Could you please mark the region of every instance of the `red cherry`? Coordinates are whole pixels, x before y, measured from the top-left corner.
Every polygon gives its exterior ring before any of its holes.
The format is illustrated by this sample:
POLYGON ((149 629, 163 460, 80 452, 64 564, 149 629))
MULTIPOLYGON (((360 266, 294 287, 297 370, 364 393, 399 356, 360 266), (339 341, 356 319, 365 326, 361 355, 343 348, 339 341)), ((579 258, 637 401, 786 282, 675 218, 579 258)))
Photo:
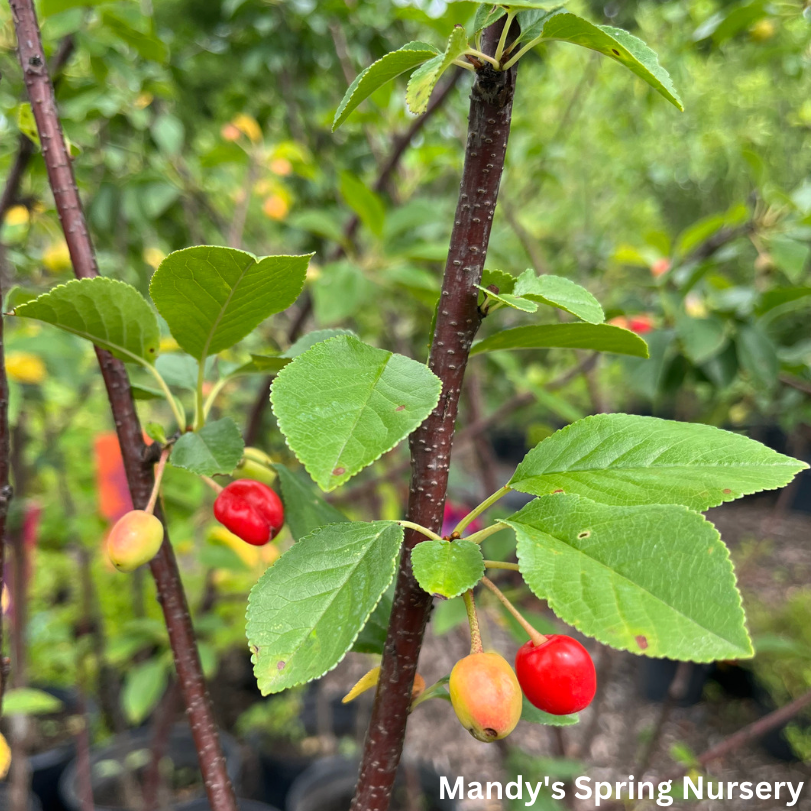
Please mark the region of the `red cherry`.
POLYGON ((214 517, 231 532, 249 544, 261 546, 269 542, 280 530, 284 522, 284 510, 282 502, 274 491, 266 485, 258 481, 247 479, 241 479, 231 483, 220 492, 214 503, 214 517))
POLYGON ((565 715, 580 711, 590 704, 596 692, 596 672, 590 655, 579 642, 565 635, 551 635, 546 637, 546 642, 537 646, 531 641, 521 646, 516 657, 516 675, 526 698, 537 708, 554 715, 565 715))

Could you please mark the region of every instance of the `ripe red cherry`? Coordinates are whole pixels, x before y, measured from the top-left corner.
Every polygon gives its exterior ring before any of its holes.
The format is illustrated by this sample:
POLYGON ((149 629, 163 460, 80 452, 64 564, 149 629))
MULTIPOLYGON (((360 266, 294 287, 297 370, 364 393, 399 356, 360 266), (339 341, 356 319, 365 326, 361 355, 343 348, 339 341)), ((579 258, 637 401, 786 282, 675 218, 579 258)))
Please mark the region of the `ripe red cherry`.
POLYGON ((520 647, 516 657, 516 675, 526 698, 536 707, 553 715, 564 715, 580 711, 590 704, 596 692, 596 672, 590 655, 582 645, 572 638, 564 635, 549 635, 543 644, 536 645, 531 641, 520 647))
POLYGON ((241 479, 231 483, 220 492, 214 503, 214 517, 231 532, 249 544, 261 546, 269 542, 280 530, 284 522, 284 510, 282 502, 274 491, 266 485, 258 481, 247 479, 241 479))

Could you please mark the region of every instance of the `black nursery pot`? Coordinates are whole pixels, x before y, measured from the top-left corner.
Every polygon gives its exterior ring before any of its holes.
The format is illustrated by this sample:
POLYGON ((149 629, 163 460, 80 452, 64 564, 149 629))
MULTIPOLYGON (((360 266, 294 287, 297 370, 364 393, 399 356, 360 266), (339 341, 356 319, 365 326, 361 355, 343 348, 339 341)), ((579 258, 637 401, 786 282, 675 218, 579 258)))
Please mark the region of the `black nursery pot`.
MULTIPOLYGON (((670 687, 677 673, 679 662, 668 659, 655 659, 644 657, 639 660, 641 686, 644 697, 649 701, 663 703, 667 698, 670 687)), ((704 687, 712 670, 712 665, 692 663, 686 689, 681 699, 677 702, 679 706, 685 707, 694 705, 701 700, 704 687)))
MULTIPOLYGON (((9 783, 0 783, 0 811, 11 811, 12 807, 11 802, 11 789, 9 783)), ((42 811, 42 806, 37 796, 33 793, 29 793, 28 804, 28 811, 42 811)))
MULTIPOLYGON (((295 781, 287 798, 286 811, 348 811, 353 796, 358 773, 358 761, 337 757, 331 757, 318 760, 295 781)), ((440 777, 434 772, 425 766, 415 766, 423 799, 421 807, 425 811, 457 811, 457 803, 453 800, 440 798, 440 777)), ((390 811, 403 811, 410 806, 405 802, 406 780, 404 768, 402 764, 398 772, 390 811)), ((455 782, 449 778, 451 785, 455 782)))
MULTIPOLYGON (((115 737, 110 744, 91 753, 91 778, 95 807, 95 811, 121 811, 128 808, 124 801, 123 778, 127 762, 136 782, 151 759, 150 750, 153 731, 146 726, 115 737)), ((187 723, 178 723, 173 727, 166 747, 165 756, 172 761, 177 771, 185 772, 188 777, 194 776, 187 789, 193 794, 182 797, 184 802, 189 802, 204 795, 203 783, 199 771, 199 763, 190 728, 187 723)), ((77 775, 77 763, 74 759, 62 775, 60 782, 60 791, 65 807, 70 811, 80 811, 81 806, 78 794, 77 775)), ((220 739, 224 752, 228 774, 233 784, 238 786, 242 762, 238 743, 230 736, 220 731, 220 739)))

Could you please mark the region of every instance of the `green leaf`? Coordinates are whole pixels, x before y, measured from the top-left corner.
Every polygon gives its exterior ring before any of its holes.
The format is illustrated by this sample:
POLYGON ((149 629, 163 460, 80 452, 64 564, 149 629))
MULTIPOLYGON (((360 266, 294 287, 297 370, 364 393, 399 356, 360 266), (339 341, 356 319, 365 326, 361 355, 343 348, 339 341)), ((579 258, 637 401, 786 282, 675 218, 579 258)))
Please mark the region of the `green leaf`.
POLYGON ((98 346, 109 351, 119 359, 144 365, 153 364, 157 356, 160 339, 157 317, 146 299, 132 286, 105 276, 71 281, 15 308, 14 315, 37 319, 89 340, 98 346))
POLYGON ((602 324, 605 320, 603 309, 595 297, 584 288, 567 278, 550 275, 537 276, 533 269, 527 269, 518 279, 513 290, 514 295, 561 309, 591 324, 602 324))
POLYGON ((421 423, 437 405, 442 383, 425 365, 400 355, 372 347, 350 336, 341 336, 317 344, 294 360, 278 374, 271 390, 271 401, 279 426, 289 445, 316 483, 324 490, 333 490, 392 448, 421 423))
POLYGON ((774 344, 762 330, 755 326, 746 325, 739 328, 736 343, 737 354, 739 363, 750 379, 753 384, 759 388, 770 389, 776 384, 779 371, 779 361, 774 344))
POLYGON ((288 350, 281 355, 281 357, 291 359, 295 358, 302 354, 316 344, 339 336, 351 336, 357 339, 357 335, 351 330, 339 328, 333 329, 325 329, 312 331, 304 335, 292 344, 288 350))
POLYGON ((477 2, 479 6, 476 11, 472 27, 472 35, 478 34, 479 32, 493 24, 506 15, 506 10, 500 6, 495 6, 491 3, 483 2, 480 0, 468 0, 471 2, 477 2))
POLYGON ((420 42, 410 42, 399 49, 386 55, 361 72, 351 84, 337 110, 333 121, 332 130, 335 131, 360 104, 380 87, 403 73, 420 65, 439 53, 438 49, 431 45, 420 42))
POLYGON ((408 83, 406 98, 407 105, 413 114, 420 115, 426 111, 433 90, 437 82, 446 70, 453 64, 454 60, 460 57, 468 47, 467 34, 463 26, 456 26, 449 37, 445 52, 433 58, 414 71, 408 83))
POLYGON ((784 235, 778 235, 771 238, 769 242, 769 249, 775 265, 794 283, 798 283, 803 279, 804 271, 811 256, 811 246, 805 242, 801 242, 784 235))
POLYGON ((553 715, 545 712, 537 708, 528 701, 526 696, 522 696, 522 707, 521 720, 530 723, 548 726, 563 727, 576 725, 580 720, 578 714, 558 715, 553 715))
POLYGON ((680 110, 683 110, 683 105, 667 71, 660 66, 656 54, 642 41, 622 29, 596 25, 574 14, 567 12, 560 12, 551 15, 545 20, 541 34, 545 40, 554 40, 565 41, 597 51, 621 63, 646 82, 680 110))
POLYGON ((289 364, 290 359, 279 355, 272 356, 252 354, 251 357, 252 359, 251 364, 256 371, 270 375, 278 374, 279 371, 289 364))
POLYGON ((121 696, 122 707, 127 720, 133 724, 141 724, 157 705, 166 688, 168 676, 166 663, 160 658, 153 658, 145 662, 129 666, 127 670, 121 696))
POLYGON ((294 540, 298 541, 323 526, 348 520, 344 514, 328 503, 310 486, 302 480, 301 476, 297 475, 281 464, 274 464, 274 468, 278 474, 282 498, 285 509, 285 520, 294 540))
POLYGON ((152 277, 150 293, 158 310, 166 321, 172 334, 185 351, 199 360, 228 348, 245 337, 266 318, 287 308, 294 302, 303 288, 310 256, 271 256, 258 259, 249 253, 224 247, 198 246, 177 251, 166 257, 152 277))
POLYGON ((499 332, 475 344, 471 350, 471 356, 485 352, 516 349, 551 348, 570 348, 589 349, 646 358, 648 355, 646 342, 633 332, 612 325, 597 324, 573 323, 547 325, 525 326, 499 332))
POLYGON ((482 553, 479 545, 471 541, 459 540, 452 542, 444 540, 426 540, 416 545, 411 553, 413 572, 421 588, 430 594, 437 594, 449 599, 456 597, 473 588, 481 579, 484 574, 484 565, 482 553))
POLYGON ((34 144, 37 149, 41 149, 41 145, 37 125, 29 102, 23 102, 18 105, 17 110, 16 121, 19 131, 29 139, 34 144))
POLYGON ((340 192, 345 201, 356 214, 364 225, 377 237, 382 237, 385 220, 385 208, 381 198, 356 176, 350 172, 345 171, 340 174, 340 192))
POLYGON ((515 296, 508 293, 502 294, 495 293, 480 285, 473 285, 489 298, 503 303, 507 306, 520 311, 529 313, 533 313, 537 311, 538 307, 537 303, 533 301, 515 296))
POLYGON ((361 631, 352 647, 352 652, 382 655, 384 649, 392 606, 392 600, 388 595, 384 594, 361 631))
POLYGON ((254 670, 261 693, 266 695, 318 678, 336 666, 350 648, 392 580, 403 532, 397 523, 381 521, 372 523, 348 522, 322 527, 298 542, 268 569, 251 591, 247 613, 247 635, 253 654, 254 670))
POLYGON ((566 623, 612 647, 650 656, 700 662, 751 657, 754 653, 744 623, 744 615, 729 554, 716 529, 699 514, 679 505, 609 506, 570 494, 539 497, 504 522, 516 529, 519 567, 528 587, 566 623))
POLYGON ((217 474, 230 474, 240 462, 244 448, 244 444, 241 433, 232 419, 224 418, 207 424, 198 431, 185 433, 175 443, 170 459, 173 466, 188 470, 199 475, 210 476, 217 474))
POLYGON ((724 321, 714 316, 706 318, 692 318, 684 313, 680 313, 676 320, 676 330, 683 347, 685 355, 695 364, 703 364, 721 351, 727 343, 727 336, 726 325, 724 321))
POLYGON ((3 700, 3 711, 5 715, 41 715, 59 712, 63 707, 63 702, 58 698, 42 690, 32 688, 23 687, 9 689, 5 694, 3 700))
POLYGON ((492 269, 484 269, 482 277, 481 285, 486 288, 492 285, 497 286, 499 294, 509 294, 513 293, 517 278, 508 273, 500 270, 492 269))
POLYGON ((701 511, 754 492, 782 487, 807 465, 782 455, 749 438, 707 425, 683 423, 655 418, 620 414, 601 414, 586 418, 561 430, 539 443, 521 462, 509 483, 512 488, 538 496, 560 491, 577 494, 608 505, 680 504, 701 511))
POLYGON ((103 4, 110 0, 40 0, 37 7, 41 19, 75 8, 82 7, 89 7, 103 4))
MULTIPOLYGON (((155 365, 159 373, 170 387, 186 389, 192 391, 196 391, 199 371, 199 362, 193 358, 182 353, 170 353, 159 357, 155 365)), ((206 361, 205 377, 209 377, 213 364, 213 358, 206 361)))

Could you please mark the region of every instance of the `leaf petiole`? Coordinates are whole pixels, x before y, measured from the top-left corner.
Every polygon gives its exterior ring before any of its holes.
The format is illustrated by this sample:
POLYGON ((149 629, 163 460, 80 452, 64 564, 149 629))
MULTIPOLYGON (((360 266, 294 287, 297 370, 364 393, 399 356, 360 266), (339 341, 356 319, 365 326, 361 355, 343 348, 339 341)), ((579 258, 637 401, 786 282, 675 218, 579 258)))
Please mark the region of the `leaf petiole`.
POLYGON ((495 60, 500 63, 504 52, 508 35, 513 21, 517 13, 514 11, 509 11, 505 22, 499 42, 494 55, 495 60))
POLYGON ((432 540, 443 540, 441 536, 418 524, 404 520, 396 521, 401 527, 414 530, 432 540))
POLYGON ((169 404, 181 432, 184 432, 186 428, 186 415, 182 405, 176 400, 164 378, 152 364, 141 363, 153 376, 160 387, 169 404))
POLYGON ((477 532, 472 535, 466 537, 465 540, 480 544, 484 540, 488 537, 501 531, 507 526, 499 522, 498 522, 477 532))
POLYGON ((527 52, 545 40, 544 36, 539 36, 528 43, 522 48, 503 66, 503 70, 507 70, 511 67, 527 52))
POLYGON ((457 524, 452 533, 452 537, 460 537, 465 528, 480 515, 508 493, 512 489, 509 485, 505 485, 482 502, 470 512, 457 524))
POLYGON ((469 48, 463 53, 476 57, 476 58, 487 62, 497 69, 502 69, 498 61, 479 50, 474 48, 469 48))
POLYGON ((420 704, 430 699, 435 698, 449 699, 448 695, 440 692, 442 688, 446 686, 450 678, 446 676, 436 682, 425 689, 412 703, 410 709, 410 713, 420 704))
POLYGON ((203 356, 199 362, 195 401, 194 430, 196 431, 203 427, 206 418, 203 400, 203 391, 205 368, 205 356, 203 356))
POLYGON ((518 564, 503 562, 488 560, 484 560, 485 568, 515 571, 521 571, 518 564))

